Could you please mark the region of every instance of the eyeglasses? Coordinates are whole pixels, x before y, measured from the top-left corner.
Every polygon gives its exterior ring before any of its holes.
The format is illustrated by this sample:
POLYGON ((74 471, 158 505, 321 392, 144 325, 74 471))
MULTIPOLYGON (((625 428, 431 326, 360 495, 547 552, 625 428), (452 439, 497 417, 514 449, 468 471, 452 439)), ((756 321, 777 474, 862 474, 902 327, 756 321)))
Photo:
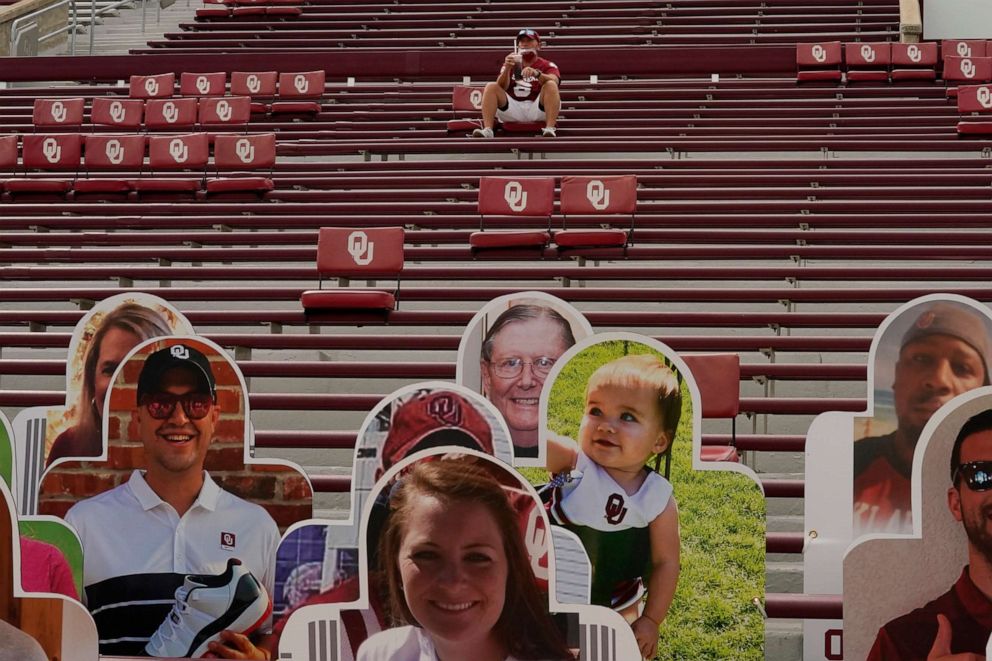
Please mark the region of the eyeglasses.
POLYGON ((992 489, 992 461, 976 461, 960 465, 955 471, 953 481, 956 485, 959 478, 963 478, 969 489, 978 492, 992 489))
POLYGON ((152 418, 159 420, 169 419, 173 415, 177 403, 181 403, 182 408, 188 418, 192 420, 198 420, 204 418, 209 412, 214 402, 210 394, 197 392, 179 395, 162 392, 143 396, 141 403, 148 411, 152 418))
POLYGON ((530 365, 534 374, 541 377, 546 377, 555 363, 557 359, 545 356, 543 356, 531 361, 526 361, 519 357, 508 357, 495 361, 489 361, 497 377, 504 378, 514 378, 522 373, 524 365, 530 365))

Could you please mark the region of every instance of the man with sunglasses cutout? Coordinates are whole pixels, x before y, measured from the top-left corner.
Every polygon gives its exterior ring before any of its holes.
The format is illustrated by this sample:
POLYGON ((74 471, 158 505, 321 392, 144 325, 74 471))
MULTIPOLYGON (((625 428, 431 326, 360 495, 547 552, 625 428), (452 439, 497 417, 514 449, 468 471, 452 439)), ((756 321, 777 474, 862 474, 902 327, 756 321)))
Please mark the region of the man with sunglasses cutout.
POLYGON ((951 453, 950 468, 952 485, 947 492, 948 508, 955 519, 963 524, 968 540, 968 564, 955 584, 944 594, 924 606, 891 621, 880 629, 868 657, 870 661, 895 660, 903 661, 952 659, 956 661, 985 658, 986 643, 992 631, 992 410, 986 410, 970 418, 962 427, 957 436, 951 453))
POLYGON ((889 434, 859 439, 854 446, 854 536, 878 532, 903 534, 912 532, 910 476, 915 448, 923 428, 937 409, 958 395, 990 383, 989 376, 991 330, 987 318, 963 304, 939 301, 925 307, 902 337, 892 390, 898 429, 889 434))
MULTIPOLYGON (((131 430, 136 429, 143 449, 144 470, 134 470, 126 484, 75 504, 65 518, 77 530, 84 550, 84 598, 98 626, 101 655, 141 655, 148 640, 171 611, 175 593, 188 574, 222 574, 229 558, 236 558, 273 594, 276 549, 280 539, 277 526, 265 509, 221 489, 202 467, 221 413, 218 403, 215 377, 208 358, 191 345, 175 344, 149 354, 138 378, 131 430)), ((243 635, 227 632, 222 635, 223 643, 211 643, 210 651, 221 658, 268 658, 243 635)))

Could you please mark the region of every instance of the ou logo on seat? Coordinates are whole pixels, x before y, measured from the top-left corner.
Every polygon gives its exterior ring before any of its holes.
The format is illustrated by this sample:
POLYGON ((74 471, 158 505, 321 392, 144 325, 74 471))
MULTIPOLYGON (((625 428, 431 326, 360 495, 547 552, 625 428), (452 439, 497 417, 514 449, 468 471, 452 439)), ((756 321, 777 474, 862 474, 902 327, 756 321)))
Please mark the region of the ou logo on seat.
POLYGON ((145 79, 144 85, 145 91, 151 96, 157 96, 159 91, 159 85, 157 80, 153 78, 145 79))
POLYGON ((971 46, 965 42, 959 42, 956 46, 956 51, 959 57, 972 57, 971 46))
POLYGON ((108 159, 112 164, 117 165, 123 161, 124 155, 124 150, 119 140, 113 139, 106 143, 105 152, 108 159))
POLYGON ((915 63, 919 63, 922 58, 922 53, 917 45, 913 44, 907 48, 907 55, 910 60, 915 63))
POLYGON ((177 138, 171 141, 169 145, 169 153, 176 163, 184 163, 188 158, 189 149, 182 139, 177 138))
POLYGON ((50 163, 54 164, 59 162, 61 158, 61 147, 55 138, 48 138, 43 141, 42 148, 42 152, 45 157, 50 163))
POLYGON ((222 99, 217 103, 216 110, 217 116, 221 121, 226 122, 230 120, 232 115, 232 109, 228 101, 222 99))
POLYGON ((516 181, 509 181, 504 188, 504 198, 511 210, 517 212, 521 212, 525 210, 527 206, 528 196, 528 192, 524 191, 522 185, 516 181))
POLYGON ((965 77, 970 79, 974 77, 976 73, 976 68, 974 64, 971 59, 966 58, 961 60, 961 72, 965 77))
POLYGON ((610 192, 601 180, 591 180, 587 185, 586 192, 586 196, 591 205, 597 210, 602 211, 608 209, 610 202, 610 192))
POLYGON ((350 233, 347 239, 347 250, 356 264, 360 266, 367 266, 374 260, 374 243, 370 241, 367 234, 362 231, 355 231, 350 233))
POLYGON ((976 91, 977 102, 985 109, 992 109, 992 88, 985 86, 981 86, 976 91))
POLYGON ((175 123, 178 118, 179 111, 175 103, 170 101, 165 103, 162 110, 163 117, 167 123, 175 123))
POLYGON ((65 121, 67 115, 67 111, 64 105, 61 101, 55 101, 51 107, 51 115, 53 120, 58 123, 61 123, 65 121))
POLYGON ((235 153, 243 163, 248 164, 254 160, 255 152, 255 148, 248 139, 243 138, 238 140, 235 146, 235 153))
POLYGON ((469 98, 470 102, 474 108, 479 109, 481 108, 482 100, 482 91, 478 89, 471 90, 469 98))
POLYGON ((860 53, 862 57, 866 62, 871 63, 875 61, 876 55, 874 50, 871 46, 867 44, 863 44, 860 49, 860 53))
POLYGON ((257 75, 252 74, 247 77, 246 82, 246 86, 249 91, 253 94, 257 94, 260 90, 261 86, 261 82, 257 75))
POLYGON ((300 74, 294 77, 294 86, 298 93, 303 94, 308 93, 308 81, 305 75, 300 74))
POLYGON ((817 44, 812 47, 811 53, 814 60, 820 63, 824 62, 826 58, 826 51, 821 45, 817 44))
POLYGON ((204 76, 199 76, 196 80, 195 85, 197 90, 202 94, 207 94, 210 90, 210 84, 208 79, 204 76))
POLYGON ((113 121, 119 123, 124 121, 126 112, 122 104, 118 100, 111 103, 109 110, 109 113, 113 121))

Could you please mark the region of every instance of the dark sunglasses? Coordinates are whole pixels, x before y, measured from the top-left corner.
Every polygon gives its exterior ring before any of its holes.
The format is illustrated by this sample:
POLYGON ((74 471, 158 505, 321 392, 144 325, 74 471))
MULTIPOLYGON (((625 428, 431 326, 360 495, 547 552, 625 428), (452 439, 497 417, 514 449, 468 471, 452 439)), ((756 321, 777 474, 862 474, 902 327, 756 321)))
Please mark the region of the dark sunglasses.
POLYGON ((178 396, 170 393, 157 393, 143 396, 141 403, 148 411, 152 418, 159 420, 169 419, 173 414, 177 403, 180 403, 187 417, 192 420, 199 420, 208 415, 214 402, 210 394, 206 393, 193 392, 178 396))
POLYGON ((518 32, 517 37, 518 42, 522 38, 530 38, 539 39, 539 35, 535 30, 531 29, 523 29, 518 32))
POLYGON ((992 489, 992 461, 976 461, 960 465, 955 471, 953 481, 956 486, 960 478, 963 478, 969 489, 977 492, 986 491, 992 489))

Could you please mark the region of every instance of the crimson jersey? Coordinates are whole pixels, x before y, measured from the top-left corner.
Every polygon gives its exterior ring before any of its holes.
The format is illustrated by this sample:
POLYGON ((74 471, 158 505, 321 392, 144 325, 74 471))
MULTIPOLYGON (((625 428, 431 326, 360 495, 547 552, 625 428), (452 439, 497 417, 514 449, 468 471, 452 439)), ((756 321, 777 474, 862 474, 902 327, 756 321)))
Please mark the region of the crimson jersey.
POLYGON ((865 438, 855 443, 854 470, 854 536, 878 532, 905 534, 912 532, 911 487, 910 475, 904 469, 900 470, 893 446, 895 441, 894 433, 884 436, 865 438))
MULTIPOLYGON (((519 101, 530 101, 537 100, 540 94, 541 84, 537 78, 522 78, 522 67, 517 66, 511 74, 511 78, 507 92, 510 96, 519 101)), ((560 80, 561 76, 558 68, 554 63, 539 57, 529 66, 544 74, 556 76, 560 80)))

